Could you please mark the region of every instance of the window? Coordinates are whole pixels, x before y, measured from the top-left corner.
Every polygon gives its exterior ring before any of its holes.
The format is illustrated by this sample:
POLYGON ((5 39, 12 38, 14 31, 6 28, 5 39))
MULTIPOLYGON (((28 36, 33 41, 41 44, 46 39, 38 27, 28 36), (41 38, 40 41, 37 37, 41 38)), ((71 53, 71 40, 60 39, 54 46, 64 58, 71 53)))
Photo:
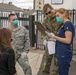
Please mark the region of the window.
POLYGON ((51 0, 51 4, 63 4, 63 0, 51 0))

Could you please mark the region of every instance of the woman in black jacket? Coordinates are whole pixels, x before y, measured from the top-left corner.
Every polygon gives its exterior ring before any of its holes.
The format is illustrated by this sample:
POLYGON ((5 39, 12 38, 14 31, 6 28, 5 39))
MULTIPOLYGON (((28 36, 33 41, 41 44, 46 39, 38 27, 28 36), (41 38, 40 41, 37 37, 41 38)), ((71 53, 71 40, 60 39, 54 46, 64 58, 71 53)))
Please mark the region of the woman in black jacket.
POLYGON ((16 74, 15 61, 15 54, 13 48, 12 50, 11 41, 11 36, 12 34, 10 30, 6 28, 1 28, 0 31, 0 75, 18 75, 16 74))

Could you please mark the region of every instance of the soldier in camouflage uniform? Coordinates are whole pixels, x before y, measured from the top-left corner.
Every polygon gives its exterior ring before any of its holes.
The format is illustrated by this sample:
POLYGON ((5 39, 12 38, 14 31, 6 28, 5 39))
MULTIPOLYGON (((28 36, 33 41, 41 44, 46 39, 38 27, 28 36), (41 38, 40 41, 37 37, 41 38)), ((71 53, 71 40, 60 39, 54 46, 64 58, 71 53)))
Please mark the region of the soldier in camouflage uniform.
MULTIPOLYGON (((43 8, 43 12, 45 16, 45 18, 43 22, 43 24, 48 31, 53 32, 56 36, 59 29, 60 29, 63 24, 57 22, 56 19, 55 12, 51 5, 49 4, 45 4, 43 8)), ((49 75, 50 71, 50 67, 52 62, 52 57, 53 59, 54 54, 49 55, 48 52, 48 50, 46 46, 46 51, 44 55, 46 58, 46 62, 44 64, 43 74, 44 73, 43 75, 49 75)), ((58 70, 57 61, 56 57, 54 57, 54 69, 52 71, 51 75, 57 75, 58 74, 58 70)), ((43 39, 49 41, 51 41, 50 38, 46 38, 44 35, 43 39)))
POLYGON ((10 14, 8 18, 10 23, 9 29, 12 31, 12 44, 14 51, 15 49, 16 60, 20 65, 22 68, 24 72, 24 75, 32 75, 32 71, 28 61, 27 53, 29 52, 30 46, 29 36, 28 32, 25 28, 25 27, 22 26, 18 26, 18 22, 17 17, 15 14, 10 14))

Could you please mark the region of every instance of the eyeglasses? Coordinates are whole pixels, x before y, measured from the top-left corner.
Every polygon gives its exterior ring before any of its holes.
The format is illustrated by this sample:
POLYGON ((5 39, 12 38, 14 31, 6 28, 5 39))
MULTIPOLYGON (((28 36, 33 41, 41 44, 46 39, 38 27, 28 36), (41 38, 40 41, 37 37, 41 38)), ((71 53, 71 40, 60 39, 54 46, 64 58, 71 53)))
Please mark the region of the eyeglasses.
POLYGON ((50 11, 45 14, 46 15, 47 15, 51 13, 51 11, 50 11))

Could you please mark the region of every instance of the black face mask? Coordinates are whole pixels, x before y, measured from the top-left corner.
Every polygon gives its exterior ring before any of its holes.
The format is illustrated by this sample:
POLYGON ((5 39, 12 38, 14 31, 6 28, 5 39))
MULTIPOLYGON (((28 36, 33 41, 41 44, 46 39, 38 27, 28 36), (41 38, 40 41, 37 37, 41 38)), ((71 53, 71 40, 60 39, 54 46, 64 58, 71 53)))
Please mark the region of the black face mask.
POLYGON ((51 11, 50 11, 45 14, 46 15, 47 15, 51 13, 51 11))

